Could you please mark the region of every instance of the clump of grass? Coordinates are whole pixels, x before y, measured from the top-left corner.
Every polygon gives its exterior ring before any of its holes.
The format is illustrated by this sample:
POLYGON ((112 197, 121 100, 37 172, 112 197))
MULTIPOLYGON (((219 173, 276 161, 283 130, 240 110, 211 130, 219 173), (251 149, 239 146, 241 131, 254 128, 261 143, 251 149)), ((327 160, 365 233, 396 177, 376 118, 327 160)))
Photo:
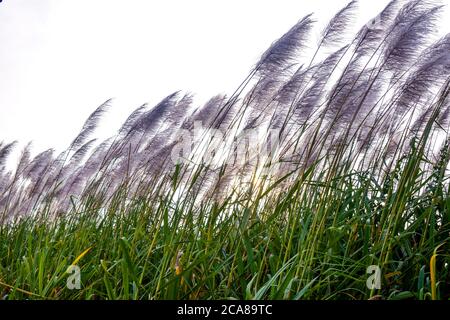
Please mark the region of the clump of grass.
MULTIPOLYGON (((191 111, 192 96, 173 93, 149 110, 145 104, 132 113, 115 136, 98 144, 90 138, 101 116, 110 104, 109 100, 94 111, 68 149, 56 156, 51 149, 31 158, 29 145, 25 148, 15 172, 0 171, 0 296, 6 299, 208 299, 230 298, 251 299, 449 299, 450 188, 448 178, 449 148, 450 36, 430 42, 440 7, 431 1, 409 1, 404 4, 394 0, 378 15, 377 23, 364 26, 346 46, 342 35, 355 13, 356 2, 351 2, 336 15, 325 28, 310 59, 301 58, 314 22, 311 15, 305 17, 268 49, 243 82, 230 97, 216 96, 204 106, 191 111), (80 266, 82 283, 80 290, 70 290, 66 285, 69 276, 66 271, 70 265, 80 266), (367 269, 374 265, 382 271, 379 285, 367 287, 367 269), (194 136, 199 122, 205 130, 194 136)), ((0 148, 0 168, 15 145, 1 143, 0 148)))

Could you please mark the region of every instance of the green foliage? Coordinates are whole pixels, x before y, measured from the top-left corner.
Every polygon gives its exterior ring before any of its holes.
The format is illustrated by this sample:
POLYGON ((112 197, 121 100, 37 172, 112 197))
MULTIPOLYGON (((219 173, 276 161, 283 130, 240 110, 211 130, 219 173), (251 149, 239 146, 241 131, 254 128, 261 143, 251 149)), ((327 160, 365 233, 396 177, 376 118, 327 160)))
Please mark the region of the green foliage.
POLYGON ((311 180, 307 171, 287 190, 274 197, 272 185, 250 198, 245 194, 221 205, 208 201, 195 205, 189 199, 174 200, 171 194, 160 195, 157 202, 152 196, 130 200, 119 190, 104 214, 90 202, 80 204, 64 218, 49 223, 44 214, 36 219, 28 218, 0 227, 0 291, 2 299, 236 299, 367 299, 380 296, 386 299, 431 299, 430 261, 436 247, 436 288, 439 299, 449 299, 449 254, 448 191, 444 186, 447 181, 442 172, 443 161, 449 156, 444 152, 430 179, 423 181, 421 170, 411 170, 412 163, 423 161, 414 149, 406 158, 400 159, 395 171, 381 183, 377 183, 368 174, 356 173, 320 180, 311 180), (75 260, 81 269, 82 289, 70 291, 66 286, 68 266, 75 260), (371 290, 366 287, 368 265, 379 265, 382 271, 381 290, 371 290), (277 201, 265 201, 268 197, 277 201))

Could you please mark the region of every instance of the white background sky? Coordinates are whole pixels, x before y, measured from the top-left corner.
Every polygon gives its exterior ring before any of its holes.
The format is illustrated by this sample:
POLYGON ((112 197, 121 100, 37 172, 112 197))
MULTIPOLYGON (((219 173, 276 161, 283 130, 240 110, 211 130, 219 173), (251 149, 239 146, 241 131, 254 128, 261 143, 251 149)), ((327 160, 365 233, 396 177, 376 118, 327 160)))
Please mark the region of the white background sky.
MULTIPOLYGON (((67 146, 80 129, 85 119, 96 107, 109 98, 115 98, 112 109, 103 122, 99 137, 111 135, 132 110, 147 101, 151 106, 167 95, 177 90, 195 93, 195 104, 201 104, 210 97, 219 93, 231 93, 245 77, 260 55, 274 41, 306 14, 314 12, 318 22, 316 33, 320 32, 321 26, 342 7, 347 4, 349 0, 220 0, 167 0, 161 1, 133 0, 4 0, 0 5, 0 141, 20 140, 21 145, 33 139, 36 152, 53 146, 59 150, 67 146)), ((387 0, 360 0, 359 5, 358 28, 379 12, 387 4, 387 0)), ((450 32, 450 11, 447 7, 441 31, 450 32)), ((448 0, 443 0, 444 4, 450 4, 448 0)))

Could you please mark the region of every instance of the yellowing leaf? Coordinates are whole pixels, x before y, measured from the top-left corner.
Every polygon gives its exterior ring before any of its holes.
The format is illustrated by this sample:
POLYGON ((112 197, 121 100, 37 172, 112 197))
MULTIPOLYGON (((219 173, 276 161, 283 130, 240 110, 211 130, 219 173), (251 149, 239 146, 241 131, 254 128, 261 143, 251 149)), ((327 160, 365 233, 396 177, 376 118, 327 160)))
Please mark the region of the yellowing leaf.
POLYGON ((432 300, 436 300, 437 299, 436 286, 436 264, 437 250, 444 244, 441 244, 435 248, 434 252, 430 260, 430 272, 431 284, 431 288, 432 300))
POLYGON ((89 251, 93 248, 91 247, 88 248, 84 251, 73 261, 71 265, 76 265, 89 251))

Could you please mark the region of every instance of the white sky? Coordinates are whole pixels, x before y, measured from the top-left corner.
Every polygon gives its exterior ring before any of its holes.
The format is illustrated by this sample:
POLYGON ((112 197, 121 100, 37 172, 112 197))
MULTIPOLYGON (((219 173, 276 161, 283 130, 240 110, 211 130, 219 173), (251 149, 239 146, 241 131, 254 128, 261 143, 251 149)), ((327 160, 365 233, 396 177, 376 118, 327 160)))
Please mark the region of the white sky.
MULTIPOLYGON (((260 55, 274 41, 306 14, 314 12, 318 22, 316 33, 320 32, 321 26, 342 7, 347 4, 349 0, 244 0, 169 0, 159 1, 137 0, 5 0, 0 4, 0 141, 20 140, 22 145, 33 139, 36 152, 51 147, 59 149, 66 147, 78 132, 87 116, 107 98, 115 98, 112 109, 103 122, 99 137, 110 136, 132 110, 147 101, 151 106, 167 95, 177 90, 195 93, 195 104, 201 104, 210 97, 219 93, 231 93, 245 77, 260 55)), ((360 0, 358 28, 382 9, 388 0, 360 0)), ((450 32, 450 15, 448 7, 442 30, 450 32)))

